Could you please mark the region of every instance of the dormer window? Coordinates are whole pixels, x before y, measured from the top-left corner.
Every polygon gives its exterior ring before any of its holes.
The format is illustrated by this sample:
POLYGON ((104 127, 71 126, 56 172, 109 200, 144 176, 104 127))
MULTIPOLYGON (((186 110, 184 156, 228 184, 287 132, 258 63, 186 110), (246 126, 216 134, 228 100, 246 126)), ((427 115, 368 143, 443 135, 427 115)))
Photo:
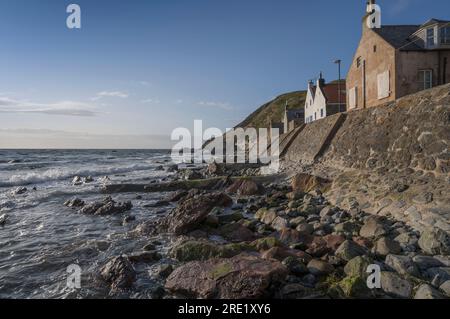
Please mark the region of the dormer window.
POLYGON ((436 46, 435 45, 435 32, 434 28, 430 28, 426 30, 427 38, 427 46, 428 48, 436 46))
POLYGON ((450 44, 450 26, 446 27, 443 27, 441 30, 440 39, 440 43, 446 45, 450 44))

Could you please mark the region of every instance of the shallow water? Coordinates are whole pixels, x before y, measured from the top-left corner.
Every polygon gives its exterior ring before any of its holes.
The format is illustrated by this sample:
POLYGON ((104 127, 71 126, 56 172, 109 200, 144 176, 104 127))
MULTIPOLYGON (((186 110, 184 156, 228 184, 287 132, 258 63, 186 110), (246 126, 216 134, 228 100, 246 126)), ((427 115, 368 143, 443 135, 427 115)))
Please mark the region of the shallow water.
MULTIPOLYGON (((130 233, 138 224, 153 218, 162 213, 160 208, 144 208, 145 205, 162 198, 166 194, 144 194, 142 199, 136 199, 136 194, 123 194, 112 197, 117 201, 132 200, 133 206, 131 212, 117 216, 98 217, 81 215, 62 204, 67 200, 78 197, 88 202, 105 198, 98 190, 104 182, 103 177, 108 176, 111 183, 148 183, 166 178, 169 174, 156 168, 161 165, 165 166, 170 165, 169 152, 144 150, 130 151, 56 151, 0 150, 0 215, 7 214, 8 218, 5 226, 0 227, 0 298, 40 298, 91 297, 102 298, 108 296, 108 291, 101 289, 94 279, 98 267, 114 256, 139 250, 152 239, 148 238, 135 238, 130 233), (82 270, 82 289, 76 293, 67 287, 67 267, 72 264, 78 264, 82 270), (78 186, 72 185, 72 178, 78 176, 93 176, 95 182, 78 186), (28 191, 21 195, 13 195, 12 191, 20 186, 27 187, 28 191), (122 220, 127 215, 136 216, 136 221, 123 225, 122 220), (104 240, 109 246, 106 250, 98 249, 104 240)), ((155 283, 148 274, 153 268, 148 265, 137 265, 138 279, 134 290, 124 297, 148 298, 155 283)))

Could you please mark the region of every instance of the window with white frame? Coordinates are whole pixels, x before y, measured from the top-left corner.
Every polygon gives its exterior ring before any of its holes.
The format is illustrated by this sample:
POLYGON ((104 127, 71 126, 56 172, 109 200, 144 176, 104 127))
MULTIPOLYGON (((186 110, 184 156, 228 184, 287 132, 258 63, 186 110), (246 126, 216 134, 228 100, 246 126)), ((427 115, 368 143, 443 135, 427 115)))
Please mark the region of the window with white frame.
POLYGON ((430 69, 426 70, 419 70, 418 78, 419 82, 419 88, 424 90, 429 89, 433 87, 433 71, 430 69))
POLYGON ((440 43, 443 44, 450 44, 450 26, 446 27, 444 27, 441 29, 440 36, 440 43))

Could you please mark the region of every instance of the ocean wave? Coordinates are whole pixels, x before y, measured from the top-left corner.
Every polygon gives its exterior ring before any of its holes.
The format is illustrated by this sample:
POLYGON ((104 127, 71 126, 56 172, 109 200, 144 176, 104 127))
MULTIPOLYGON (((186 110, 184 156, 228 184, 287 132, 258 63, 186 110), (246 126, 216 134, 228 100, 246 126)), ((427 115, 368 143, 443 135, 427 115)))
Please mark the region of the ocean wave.
POLYGON ((132 164, 134 165, 111 167, 98 167, 94 169, 81 169, 71 170, 68 168, 57 168, 39 172, 30 172, 23 174, 12 175, 6 182, 0 182, 0 187, 22 186, 26 185, 43 183, 53 181, 58 181, 72 178, 76 176, 102 176, 116 174, 121 174, 129 172, 137 171, 150 170, 155 168, 156 164, 132 164))

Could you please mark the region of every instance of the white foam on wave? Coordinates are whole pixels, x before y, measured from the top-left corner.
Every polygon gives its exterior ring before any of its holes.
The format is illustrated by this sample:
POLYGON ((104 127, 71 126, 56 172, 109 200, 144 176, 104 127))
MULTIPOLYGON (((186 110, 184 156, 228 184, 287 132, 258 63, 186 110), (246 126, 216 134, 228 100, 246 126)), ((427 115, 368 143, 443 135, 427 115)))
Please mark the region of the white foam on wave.
POLYGON ((12 176, 5 182, 0 182, 0 187, 23 186, 23 185, 36 184, 73 178, 75 176, 101 176, 115 174, 121 174, 129 172, 138 171, 149 170, 155 167, 155 164, 132 164, 134 165, 109 167, 98 167, 94 169, 88 169, 82 168, 78 169, 60 168, 51 169, 39 172, 29 172, 22 174, 17 174, 12 176))

